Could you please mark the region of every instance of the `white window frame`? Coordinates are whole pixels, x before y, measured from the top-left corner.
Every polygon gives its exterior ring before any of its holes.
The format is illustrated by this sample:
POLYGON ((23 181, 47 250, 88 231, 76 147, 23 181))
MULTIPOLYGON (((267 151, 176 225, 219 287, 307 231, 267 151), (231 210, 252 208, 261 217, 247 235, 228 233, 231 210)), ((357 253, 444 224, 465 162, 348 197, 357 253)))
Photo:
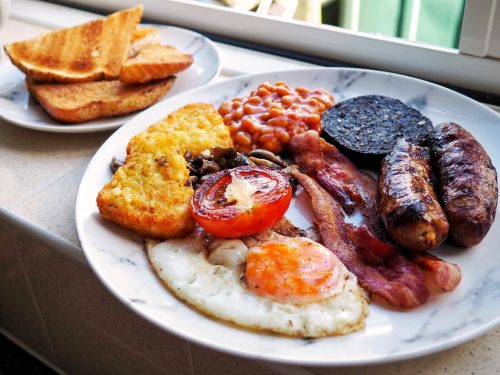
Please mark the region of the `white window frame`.
POLYGON ((472 1, 470 0, 466 2, 463 25, 459 49, 460 52, 482 57, 487 57, 500 58, 500 0, 492 0, 472 1))
POLYGON ((315 25, 296 20, 282 19, 271 16, 239 11, 221 6, 192 1, 172 0, 65 0, 57 2, 84 8, 108 12, 142 3, 145 8, 145 19, 192 29, 201 32, 288 51, 362 67, 401 73, 453 86, 500 96, 500 13, 500 0, 467 0, 465 10, 463 31, 459 50, 413 43, 399 39, 371 35, 366 33, 356 32, 328 25, 315 25))

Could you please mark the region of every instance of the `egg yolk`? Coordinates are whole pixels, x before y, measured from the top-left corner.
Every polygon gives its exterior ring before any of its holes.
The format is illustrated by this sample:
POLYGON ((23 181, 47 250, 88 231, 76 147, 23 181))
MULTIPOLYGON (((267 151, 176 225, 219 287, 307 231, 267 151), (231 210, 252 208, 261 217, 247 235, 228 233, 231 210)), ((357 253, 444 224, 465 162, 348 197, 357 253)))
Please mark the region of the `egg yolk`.
POLYGON ((249 289, 260 296, 268 297, 279 302, 300 304, 312 302, 328 297, 336 293, 340 277, 339 260, 334 254, 323 246, 306 238, 290 238, 283 240, 271 240, 249 249, 246 256, 245 280, 249 289))

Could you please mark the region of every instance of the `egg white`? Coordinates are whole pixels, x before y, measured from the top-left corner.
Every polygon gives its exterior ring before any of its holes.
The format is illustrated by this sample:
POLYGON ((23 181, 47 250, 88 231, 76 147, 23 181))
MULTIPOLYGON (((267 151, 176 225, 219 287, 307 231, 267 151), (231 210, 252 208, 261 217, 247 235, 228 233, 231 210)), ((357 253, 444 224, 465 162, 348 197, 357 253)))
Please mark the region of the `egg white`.
POLYGON ((169 240, 159 243, 151 242, 147 244, 148 257, 153 268, 170 291, 179 298, 207 315, 251 329, 268 331, 295 337, 317 337, 346 334, 363 328, 367 311, 367 296, 363 289, 359 287, 356 277, 341 264, 341 282, 334 295, 319 301, 304 304, 282 303, 255 294, 247 289, 241 279, 244 270, 245 254, 249 246, 253 246, 265 240, 266 236, 260 235, 241 240, 237 239, 229 240, 219 239, 208 248, 199 239, 191 238, 169 240))

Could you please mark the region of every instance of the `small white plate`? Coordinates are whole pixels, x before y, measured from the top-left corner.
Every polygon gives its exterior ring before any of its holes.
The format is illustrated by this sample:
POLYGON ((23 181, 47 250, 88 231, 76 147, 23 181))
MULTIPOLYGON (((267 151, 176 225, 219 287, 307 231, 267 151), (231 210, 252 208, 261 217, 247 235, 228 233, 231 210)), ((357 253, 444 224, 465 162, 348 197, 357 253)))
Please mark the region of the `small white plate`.
MULTIPOLYGON (((30 95, 25 86, 25 75, 12 64, 6 56, 5 62, 0 65, 0 117, 9 122, 23 127, 43 131, 65 133, 81 133, 102 131, 115 129, 133 118, 134 114, 91 121, 80 124, 64 124, 52 119, 30 95)), ((171 97, 185 91, 211 82, 220 72, 221 67, 218 49, 212 41, 198 33, 188 30, 176 27, 157 25, 150 25, 157 27, 161 30, 161 36, 164 43, 176 47, 179 51, 193 55, 194 63, 186 70, 178 74, 176 81, 165 98, 171 97)))
MULTIPOLYGON (((154 106, 140 114, 114 133, 95 154, 82 179, 76 203, 76 224, 81 245, 90 264, 100 279, 124 304, 159 327, 194 342, 219 350, 246 357, 292 364, 315 365, 357 365, 387 362, 415 357, 449 348, 474 338, 500 324, 500 253, 498 246, 500 239, 500 218, 495 221, 489 233, 481 243, 473 248, 461 249, 445 244, 433 253, 451 262, 459 264, 463 273, 463 280, 455 291, 448 293, 434 292, 426 304, 411 310, 396 309, 371 302, 365 329, 349 335, 310 340, 296 339, 252 332, 222 323, 200 314, 171 295, 164 287, 151 269, 144 252, 142 238, 130 231, 101 219, 95 201, 99 191, 111 178, 109 163, 113 155, 124 156, 127 143, 131 137, 185 104, 193 102, 209 102, 217 107, 225 99, 246 95, 264 81, 274 82, 283 81, 293 87, 324 88, 333 92, 337 101, 365 94, 376 94, 394 97, 419 109, 436 124, 446 121, 455 121, 471 131, 483 145, 491 157, 495 166, 500 167, 500 116, 483 105, 448 89, 420 80, 395 74, 374 71, 350 69, 319 68, 291 71, 274 72, 230 79, 184 93, 154 106)), ((286 215, 299 226, 307 226, 308 214, 300 210, 307 198, 304 193, 293 205, 286 215)))

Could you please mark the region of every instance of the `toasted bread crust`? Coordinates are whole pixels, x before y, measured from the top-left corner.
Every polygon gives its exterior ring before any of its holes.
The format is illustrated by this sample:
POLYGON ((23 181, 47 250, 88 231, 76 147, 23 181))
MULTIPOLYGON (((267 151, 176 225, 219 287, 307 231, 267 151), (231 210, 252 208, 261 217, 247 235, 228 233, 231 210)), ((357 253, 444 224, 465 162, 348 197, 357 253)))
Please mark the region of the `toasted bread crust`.
POLYGON ((217 146, 231 146, 232 142, 228 129, 215 108, 207 104, 189 104, 173 112, 165 119, 151 126, 131 139, 127 147, 127 158, 124 166, 120 167, 110 180, 98 194, 97 203, 100 213, 105 220, 112 221, 148 237, 162 239, 183 237, 193 229, 194 222, 190 212, 190 202, 193 192, 192 186, 188 183, 189 173, 183 154, 189 148, 195 156, 205 149, 217 146))
POLYGON ((133 8, 117 12, 103 19, 94 20, 75 27, 53 31, 30 40, 13 43, 5 46, 5 50, 14 65, 33 79, 42 82, 88 82, 103 79, 112 79, 118 77, 120 69, 128 54, 132 33, 142 18, 144 8, 140 5, 133 8))
POLYGON ((132 33, 131 42, 129 49, 128 57, 130 58, 136 56, 139 51, 145 47, 149 45, 160 45, 162 41, 161 36, 160 29, 153 27, 137 27, 132 33))
POLYGON ((159 29, 155 27, 141 26, 137 26, 133 31, 131 37, 131 43, 134 43, 145 38, 153 37, 156 38, 160 35, 160 29, 159 29))
POLYGON ((81 83, 51 84, 36 83, 27 79, 27 85, 30 92, 53 118, 64 123, 79 123, 105 117, 117 116, 137 111, 149 107, 163 97, 170 89, 175 80, 175 76, 169 78, 139 85, 127 85, 117 80, 81 83))
POLYGON ((136 56, 126 61, 121 68, 119 77, 120 81, 127 83, 141 83, 148 82, 152 80, 161 79, 180 72, 188 68, 193 63, 193 59, 191 55, 182 53, 178 51, 172 46, 160 45, 148 45, 141 49, 136 56))

